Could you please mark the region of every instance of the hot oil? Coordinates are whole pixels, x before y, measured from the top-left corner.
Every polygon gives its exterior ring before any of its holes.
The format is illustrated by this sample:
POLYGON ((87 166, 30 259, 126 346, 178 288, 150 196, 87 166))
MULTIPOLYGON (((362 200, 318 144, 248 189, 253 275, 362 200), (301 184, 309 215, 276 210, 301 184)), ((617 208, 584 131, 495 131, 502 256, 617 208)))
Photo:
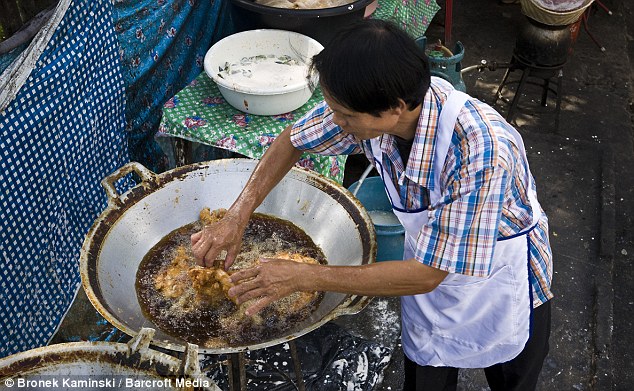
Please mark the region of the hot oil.
MULTIPOLYGON (((217 348, 253 344, 280 337, 295 324, 305 319, 318 307, 323 295, 317 295, 309 304, 300 311, 287 310, 302 293, 297 293, 273 303, 252 318, 242 313, 249 303, 244 304, 239 308, 232 302, 224 298, 210 302, 195 301, 195 290, 189 285, 178 298, 168 298, 155 288, 156 276, 170 265, 178 247, 184 246, 190 250, 190 236, 202 228, 199 221, 176 229, 165 237, 147 253, 138 268, 136 283, 137 296, 144 315, 163 331, 182 340, 208 348, 217 348)), ((262 257, 270 257, 280 252, 298 253, 315 259, 321 263, 327 263, 324 254, 306 233, 290 222, 267 215, 255 213, 251 218, 244 234, 240 253, 229 271, 245 268, 252 266, 262 257)))

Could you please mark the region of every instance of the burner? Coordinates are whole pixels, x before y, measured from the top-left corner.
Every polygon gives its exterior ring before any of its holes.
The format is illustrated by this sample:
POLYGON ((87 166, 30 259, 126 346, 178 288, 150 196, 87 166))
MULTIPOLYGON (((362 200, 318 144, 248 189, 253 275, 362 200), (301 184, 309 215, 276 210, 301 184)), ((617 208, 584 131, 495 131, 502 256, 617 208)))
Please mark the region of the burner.
POLYGON ((528 84, 539 84, 529 79, 540 79, 542 90, 541 104, 546 107, 547 103, 548 92, 554 92, 556 96, 556 115, 555 126, 558 130, 561 101, 561 93, 563 74, 563 69, 571 49, 572 42, 570 26, 552 26, 541 23, 527 17, 521 29, 516 41, 513 55, 508 68, 496 92, 496 103, 498 99, 505 100, 501 93, 503 88, 508 84, 519 83, 510 105, 506 118, 509 122, 513 119, 513 115, 524 87, 528 84), (519 80, 513 81, 507 81, 510 73, 516 70, 521 70, 522 74, 519 80), (549 88, 552 78, 556 78, 556 89, 549 88))

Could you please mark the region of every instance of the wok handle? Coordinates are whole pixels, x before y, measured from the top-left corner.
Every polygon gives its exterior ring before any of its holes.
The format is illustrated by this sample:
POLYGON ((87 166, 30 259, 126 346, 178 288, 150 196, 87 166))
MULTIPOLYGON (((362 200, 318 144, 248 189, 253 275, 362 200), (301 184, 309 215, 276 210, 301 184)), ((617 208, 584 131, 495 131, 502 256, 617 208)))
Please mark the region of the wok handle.
POLYGON ((198 345, 187 343, 187 345, 181 363, 179 370, 179 376, 183 376, 192 379, 199 377, 200 373, 200 367, 198 359, 198 345))
POLYGON ((350 299, 345 306, 336 309, 336 317, 344 315, 352 315, 356 314, 362 310, 368 305, 372 298, 367 296, 352 295, 350 299))
POLYGON ((127 344, 128 348, 128 352, 130 355, 147 350, 155 333, 155 330, 151 328, 145 328, 145 327, 140 330, 138 334, 130 340, 127 344))
POLYGON ((156 183, 156 174, 151 171, 138 162, 130 162, 121 167, 108 176, 104 178, 101 182, 102 187, 105 189, 109 202, 114 201, 119 201, 120 196, 117 192, 115 185, 116 182, 132 172, 136 173, 144 183, 156 183))

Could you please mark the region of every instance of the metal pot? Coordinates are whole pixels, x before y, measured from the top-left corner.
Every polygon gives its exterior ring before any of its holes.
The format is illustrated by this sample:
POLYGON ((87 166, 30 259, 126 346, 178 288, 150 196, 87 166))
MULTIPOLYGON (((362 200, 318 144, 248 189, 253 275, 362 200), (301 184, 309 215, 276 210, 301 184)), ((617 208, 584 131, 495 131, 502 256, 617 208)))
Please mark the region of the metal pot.
POLYGON ((286 9, 266 6, 256 3, 252 0, 231 0, 231 13, 236 31, 241 31, 266 28, 271 29, 279 29, 293 31, 303 34, 315 39, 325 46, 340 28, 354 21, 363 19, 367 8, 374 0, 357 0, 347 5, 329 8, 315 9, 286 9))
MULTIPOLYGON (((256 161, 248 159, 227 159, 185 166, 157 175, 136 162, 123 167, 102 181, 109 199, 108 206, 89 231, 82 247, 80 269, 83 285, 89 299, 102 316, 123 332, 133 336, 143 327, 154 326, 143 314, 137 299, 135 287, 136 275, 141 260, 154 245, 173 230, 196 220, 202 208, 228 208, 237 197, 255 168, 256 161), (117 193, 113 184, 131 172, 138 174, 142 180, 140 184, 123 195, 117 193)), ((323 251, 330 265, 360 265, 374 262, 376 255, 376 240, 372 222, 366 211, 350 192, 338 184, 312 171, 294 167, 272 191, 257 210, 292 222, 304 230, 323 251)), ((219 348, 199 347, 201 352, 212 354, 229 353, 262 348, 278 344, 300 336, 341 315, 357 313, 367 305, 370 298, 327 292, 315 312, 279 338, 250 345, 219 348)), ((170 350, 183 351, 184 342, 157 329, 153 344, 170 350)))
POLYGON ((59 390, 68 390, 80 388, 101 389, 112 388, 121 389, 126 388, 150 390, 174 390, 193 389, 189 385, 201 390, 220 391, 215 382, 201 374, 198 359, 198 350, 196 345, 188 344, 182 360, 148 348, 155 330, 144 328, 128 344, 101 342, 82 342, 58 344, 35 349, 13 355, 0 360, 0 390, 10 390, 18 387, 33 390, 48 390, 52 388, 59 390), (84 387, 77 385, 89 381, 84 387))
POLYGON ((514 54, 525 64, 544 67, 557 67, 566 63, 572 43, 570 26, 552 26, 540 23, 530 18, 525 18, 516 41, 515 50, 514 54))

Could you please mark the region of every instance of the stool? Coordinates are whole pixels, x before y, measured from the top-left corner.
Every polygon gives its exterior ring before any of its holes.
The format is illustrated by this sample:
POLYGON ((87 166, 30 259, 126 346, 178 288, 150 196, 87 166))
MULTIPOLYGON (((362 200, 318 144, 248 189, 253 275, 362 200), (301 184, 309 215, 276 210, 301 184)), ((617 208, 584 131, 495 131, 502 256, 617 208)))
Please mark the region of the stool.
POLYGON ((556 110, 555 129, 559 130, 559 118, 561 103, 561 99, 563 72, 563 64, 558 66, 547 67, 524 63, 514 55, 497 90, 495 104, 500 99, 506 101, 502 95, 502 90, 507 84, 518 83, 518 86, 507 113, 506 118, 507 122, 511 122, 513 118, 515 109, 516 109, 522 92, 526 84, 530 84, 541 85, 542 89, 541 104, 544 108, 547 104, 548 91, 553 91, 556 95, 556 110), (516 70, 521 70, 522 74, 519 81, 507 81, 510 73, 516 70), (551 79, 556 77, 556 90, 550 88, 551 79), (543 80, 541 84, 529 80, 529 78, 535 78, 543 80))
MULTIPOLYGON (((591 39, 595 44, 603 53, 606 49, 589 30, 588 22, 590 11, 591 13, 591 7, 585 10, 580 19, 586 32, 591 39)), ((611 16, 613 14, 611 10, 606 7, 600 0, 596 0, 592 3, 603 9, 607 14, 611 16)))

